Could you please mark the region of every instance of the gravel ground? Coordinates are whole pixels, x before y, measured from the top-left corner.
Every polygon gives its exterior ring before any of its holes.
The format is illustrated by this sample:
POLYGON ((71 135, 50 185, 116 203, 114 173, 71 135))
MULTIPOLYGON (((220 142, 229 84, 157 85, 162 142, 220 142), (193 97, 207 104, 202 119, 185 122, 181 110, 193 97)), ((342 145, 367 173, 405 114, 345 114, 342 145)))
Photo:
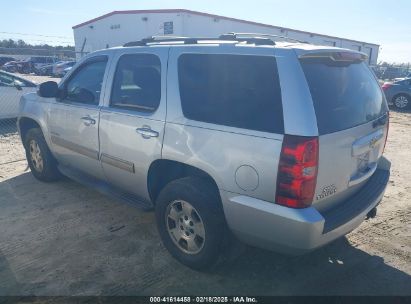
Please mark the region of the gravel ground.
POLYGON ((25 156, 24 150, 21 144, 20 138, 17 132, 16 121, 15 119, 10 119, 6 120, 0 120, 0 166, 18 160, 24 160, 25 156))
POLYGON ((48 184, 35 180, 27 169, 26 161, 0 165, 0 295, 227 295, 411 295, 411 184, 411 163, 409 159, 411 148, 411 114, 392 112, 391 116, 390 133, 385 154, 392 162, 392 174, 386 194, 378 209, 377 217, 364 223, 346 237, 305 256, 289 257, 258 249, 239 246, 237 254, 216 269, 206 273, 194 272, 174 261, 162 246, 155 226, 153 213, 141 211, 115 201, 69 180, 48 184))

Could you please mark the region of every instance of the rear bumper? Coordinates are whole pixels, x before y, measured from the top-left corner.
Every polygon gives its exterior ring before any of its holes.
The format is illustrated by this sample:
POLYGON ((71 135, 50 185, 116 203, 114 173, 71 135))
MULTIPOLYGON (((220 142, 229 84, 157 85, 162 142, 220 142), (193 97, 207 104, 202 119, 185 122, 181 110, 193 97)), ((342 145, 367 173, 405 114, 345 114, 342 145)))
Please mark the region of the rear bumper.
POLYGON ((228 225, 234 234, 241 240, 251 245, 284 253, 297 255, 305 253, 322 246, 350 232, 361 224, 369 211, 376 207, 383 197, 390 173, 388 161, 383 158, 383 162, 359 192, 333 209, 321 213, 313 207, 302 209, 293 209, 246 196, 240 196, 236 194, 226 192, 222 193, 224 211, 228 225))

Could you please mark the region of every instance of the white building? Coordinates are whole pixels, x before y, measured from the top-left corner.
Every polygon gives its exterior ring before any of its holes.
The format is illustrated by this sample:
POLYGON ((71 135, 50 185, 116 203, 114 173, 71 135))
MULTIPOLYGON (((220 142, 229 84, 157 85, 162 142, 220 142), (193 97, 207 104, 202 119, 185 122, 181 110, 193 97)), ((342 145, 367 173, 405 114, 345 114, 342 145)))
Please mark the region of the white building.
POLYGON ((376 65, 380 45, 370 43, 292 29, 254 22, 182 9, 165 9, 163 10, 145 10, 115 11, 80 24, 73 27, 76 51, 78 55, 109 47, 120 46, 128 42, 142 39, 154 35, 164 35, 198 37, 217 37, 222 34, 231 32, 263 33, 284 36, 317 45, 328 45, 362 51, 368 55, 370 65, 376 65))

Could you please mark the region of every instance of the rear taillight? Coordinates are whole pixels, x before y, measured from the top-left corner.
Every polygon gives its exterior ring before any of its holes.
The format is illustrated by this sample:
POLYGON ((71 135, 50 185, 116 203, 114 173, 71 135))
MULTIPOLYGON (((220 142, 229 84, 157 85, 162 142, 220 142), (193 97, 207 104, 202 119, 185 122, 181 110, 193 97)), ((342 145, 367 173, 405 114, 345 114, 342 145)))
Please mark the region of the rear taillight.
POLYGON ((318 163, 319 145, 317 137, 306 137, 285 135, 283 141, 277 177, 276 198, 276 203, 282 205, 293 208, 304 208, 310 206, 313 200, 316 184, 318 168, 318 163))
POLYGON ((392 83, 385 83, 382 85, 382 89, 385 91, 389 89, 391 86, 392 88, 392 83))

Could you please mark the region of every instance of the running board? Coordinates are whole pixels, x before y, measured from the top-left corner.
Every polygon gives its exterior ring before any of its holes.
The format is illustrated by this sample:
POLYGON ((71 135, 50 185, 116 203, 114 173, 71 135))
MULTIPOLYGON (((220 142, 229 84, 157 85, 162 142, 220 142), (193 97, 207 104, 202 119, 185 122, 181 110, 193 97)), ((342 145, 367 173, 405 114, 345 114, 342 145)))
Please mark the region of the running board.
POLYGON ((70 168, 60 165, 59 164, 58 168, 61 173, 71 179, 86 186, 94 189, 101 193, 111 197, 112 198, 123 203, 126 203, 135 207, 137 207, 145 211, 153 210, 153 206, 151 203, 145 202, 136 195, 122 191, 114 187, 106 182, 93 177, 89 176, 70 168))

